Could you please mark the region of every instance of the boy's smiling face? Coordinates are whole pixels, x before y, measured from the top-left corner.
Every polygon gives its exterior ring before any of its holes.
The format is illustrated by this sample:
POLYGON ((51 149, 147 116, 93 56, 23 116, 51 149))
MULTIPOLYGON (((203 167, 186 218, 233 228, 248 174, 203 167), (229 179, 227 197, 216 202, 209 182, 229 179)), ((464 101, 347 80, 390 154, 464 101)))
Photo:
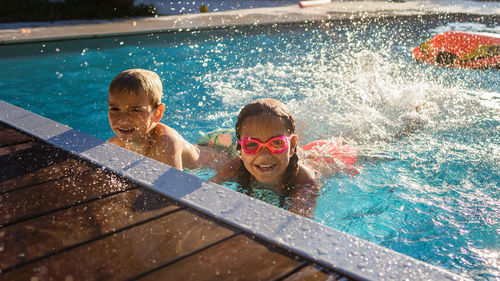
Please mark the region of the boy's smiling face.
MULTIPOLYGON (((246 169, 261 183, 276 185, 283 183, 283 178, 291 157, 294 153, 296 143, 296 139, 292 139, 289 146, 284 152, 278 153, 272 153, 266 147, 262 147, 260 151, 255 154, 247 154, 242 149, 240 157, 246 169)), ((266 142, 273 137, 285 135, 289 136, 282 119, 276 116, 264 116, 260 115, 246 118, 242 123, 241 136, 241 140, 247 137, 256 138, 262 142, 266 142)))
POLYGON ((109 121, 112 129, 119 139, 125 142, 140 142, 146 139, 156 125, 160 120, 163 112, 159 112, 159 106, 154 109, 152 98, 143 93, 134 93, 124 92, 112 93, 110 92, 108 96, 108 105, 109 103, 108 114, 109 121))

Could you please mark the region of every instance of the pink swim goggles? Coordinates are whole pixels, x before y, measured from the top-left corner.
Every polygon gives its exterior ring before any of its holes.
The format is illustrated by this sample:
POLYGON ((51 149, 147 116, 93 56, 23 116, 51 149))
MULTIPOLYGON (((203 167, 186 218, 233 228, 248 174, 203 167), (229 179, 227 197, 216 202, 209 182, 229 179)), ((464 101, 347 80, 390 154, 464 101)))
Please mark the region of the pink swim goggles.
POLYGON ((284 152, 288 148, 290 140, 297 135, 286 136, 282 135, 282 136, 273 137, 265 142, 261 142, 260 140, 254 138, 248 137, 238 141, 243 151, 247 154, 255 154, 259 152, 264 145, 271 152, 277 154, 284 152))

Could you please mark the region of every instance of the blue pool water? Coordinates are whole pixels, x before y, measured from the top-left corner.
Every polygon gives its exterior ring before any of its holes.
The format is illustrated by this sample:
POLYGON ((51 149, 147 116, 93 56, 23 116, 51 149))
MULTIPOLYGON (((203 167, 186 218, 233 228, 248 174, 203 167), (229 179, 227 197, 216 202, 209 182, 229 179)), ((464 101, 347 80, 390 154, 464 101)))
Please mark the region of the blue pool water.
MULTIPOLYGON (((127 68, 145 68, 158 72, 163 80, 166 111, 163 121, 176 129, 190 141, 196 142, 201 131, 234 126, 238 110, 249 101, 262 97, 273 97, 284 101, 294 112, 302 142, 341 136, 362 150, 361 174, 354 177, 339 174, 326 177, 314 220, 327 225, 476 280, 497 280, 500 273, 500 70, 480 71, 438 68, 417 63, 409 55, 412 48, 434 34, 451 29, 500 33, 498 21, 482 19, 466 20, 401 18, 362 23, 355 21, 257 27, 237 27, 221 30, 185 31, 137 36, 0 46, 0 98, 6 101, 103 139, 113 136, 107 120, 107 87, 114 75, 127 68), (396 140, 392 137, 404 128, 410 120, 419 120, 423 125, 415 132, 396 140), (415 114, 414 107, 423 104, 422 113, 415 114)), ((193 171, 203 178, 209 178, 215 171, 193 171)))

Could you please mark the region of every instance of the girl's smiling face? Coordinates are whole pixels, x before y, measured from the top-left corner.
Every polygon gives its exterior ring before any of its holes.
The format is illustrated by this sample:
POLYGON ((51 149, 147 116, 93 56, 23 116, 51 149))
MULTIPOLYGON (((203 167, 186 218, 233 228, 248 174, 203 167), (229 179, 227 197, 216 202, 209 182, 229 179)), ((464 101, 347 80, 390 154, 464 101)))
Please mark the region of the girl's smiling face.
MULTIPOLYGON (((297 140, 293 136, 287 149, 280 153, 273 153, 269 151, 267 147, 263 147, 255 154, 248 154, 241 150, 240 156, 245 167, 259 182, 270 185, 281 185, 283 182, 283 178, 291 157, 294 153, 297 140)), ((273 115, 258 115, 246 118, 243 120, 241 128, 241 139, 248 137, 254 138, 259 140, 265 142, 274 137, 285 135, 289 137, 289 133, 283 121, 280 117, 273 115)))

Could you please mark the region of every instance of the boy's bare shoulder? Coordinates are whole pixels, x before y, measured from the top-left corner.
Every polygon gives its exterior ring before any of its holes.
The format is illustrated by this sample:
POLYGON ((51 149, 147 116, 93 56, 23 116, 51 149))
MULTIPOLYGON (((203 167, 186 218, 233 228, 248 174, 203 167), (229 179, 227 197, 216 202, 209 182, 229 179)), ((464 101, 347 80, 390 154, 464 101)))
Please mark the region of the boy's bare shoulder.
POLYGON ((151 152, 152 157, 160 161, 179 169, 183 169, 183 167, 192 167, 199 157, 199 150, 193 145, 186 140, 174 129, 164 124, 158 123, 155 128, 155 138, 154 145, 151 152))
POLYGON ((164 124, 158 123, 155 129, 156 131, 156 141, 161 143, 161 142, 176 146, 177 145, 182 145, 184 141, 184 140, 180 134, 174 129, 164 124))
POLYGON ((156 129, 157 134, 164 135, 162 134, 171 135, 180 135, 176 130, 162 123, 158 123, 156 126, 155 131, 156 129))
POLYGON ((163 124, 158 123, 155 128, 154 137, 154 141, 150 151, 149 157, 181 170, 183 169, 182 152, 183 154, 183 143, 182 138, 177 132, 177 131, 163 124))

